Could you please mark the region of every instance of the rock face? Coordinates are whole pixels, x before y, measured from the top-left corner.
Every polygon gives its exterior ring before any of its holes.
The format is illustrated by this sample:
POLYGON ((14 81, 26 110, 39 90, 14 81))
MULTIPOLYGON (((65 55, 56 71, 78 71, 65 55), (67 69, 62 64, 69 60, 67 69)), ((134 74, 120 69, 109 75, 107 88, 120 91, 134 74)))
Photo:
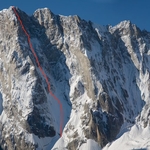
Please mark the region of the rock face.
POLYGON ((127 128, 136 125, 144 129, 149 126, 150 96, 150 81, 149 77, 150 73, 150 33, 146 31, 142 31, 129 21, 124 21, 114 27, 108 26, 100 26, 84 20, 77 16, 65 16, 55 15, 47 8, 36 10, 32 16, 29 16, 17 8, 17 11, 26 29, 30 36, 33 47, 37 55, 41 65, 48 77, 51 87, 52 92, 60 99, 63 106, 64 115, 63 134, 60 139, 59 132, 60 117, 58 103, 49 95, 46 83, 40 72, 30 48, 26 37, 11 7, 9 9, 0 11, 0 145, 5 150, 18 150, 35 149, 40 150, 44 149, 63 150, 82 150, 85 145, 89 143, 89 140, 94 140, 98 149, 113 141, 125 132, 127 128))

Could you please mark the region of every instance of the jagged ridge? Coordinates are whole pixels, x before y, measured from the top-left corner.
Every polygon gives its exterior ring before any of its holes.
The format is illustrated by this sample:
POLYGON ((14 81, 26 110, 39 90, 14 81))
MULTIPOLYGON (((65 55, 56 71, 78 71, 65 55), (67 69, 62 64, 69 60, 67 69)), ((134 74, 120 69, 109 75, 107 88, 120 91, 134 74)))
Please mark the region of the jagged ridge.
MULTIPOLYGON (((49 79, 52 84, 51 88, 61 101, 65 112, 65 128, 61 139, 59 139, 59 116, 57 104, 53 100, 48 94, 46 85, 39 71, 31 54, 27 40, 20 27, 10 7, 8 10, 5 10, 0 13, 0 21, 9 23, 7 25, 1 24, 0 26, 1 34, 0 38, 1 46, 0 48, 1 52, 0 56, 1 76, 0 75, 1 84, 0 88, 3 104, 3 108, 1 116, 1 144, 3 148, 8 149, 57 149, 81 150, 86 149, 87 145, 91 149, 95 148, 99 149, 117 138, 124 137, 121 135, 131 127, 135 125, 143 131, 149 127, 149 80, 150 60, 149 56, 150 52, 150 33, 146 31, 142 31, 129 21, 122 22, 114 27, 108 26, 100 26, 84 20, 77 16, 71 16, 67 17, 63 16, 55 15, 48 9, 39 9, 30 17, 18 9, 19 14, 22 19, 26 29, 31 37, 31 41, 41 64, 49 79), (56 137, 49 137, 46 133, 47 129, 46 126, 53 126, 56 133, 56 137), (30 117, 34 119, 30 122, 30 117)), ((132 148, 138 148, 138 144, 131 144, 132 148)), ((108 145, 103 149, 109 149, 108 145)))

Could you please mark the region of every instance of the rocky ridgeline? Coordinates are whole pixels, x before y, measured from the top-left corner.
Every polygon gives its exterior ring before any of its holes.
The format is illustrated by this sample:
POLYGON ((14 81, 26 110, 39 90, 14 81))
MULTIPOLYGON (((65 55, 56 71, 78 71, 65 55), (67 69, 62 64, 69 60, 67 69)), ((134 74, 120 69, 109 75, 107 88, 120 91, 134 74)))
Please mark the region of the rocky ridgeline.
POLYGON ((150 82, 149 78, 150 66, 150 33, 146 31, 142 31, 129 21, 124 21, 114 27, 108 26, 101 26, 93 24, 91 21, 86 21, 77 16, 67 16, 55 15, 48 8, 36 10, 34 14, 29 16, 17 8, 17 11, 26 29, 29 34, 34 48, 39 59, 40 63, 48 77, 51 84, 51 90, 62 101, 64 112, 64 129, 62 137, 59 140, 59 125, 60 119, 57 113, 59 107, 53 100, 48 93, 47 86, 45 81, 40 73, 34 58, 31 52, 25 35, 11 7, 0 12, 0 107, 0 144, 3 149, 13 150, 40 149, 57 149, 80 150, 83 144, 86 144, 88 139, 92 139, 98 143, 99 148, 116 139, 118 133, 122 130, 122 126, 127 127, 139 124, 144 128, 149 125, 149 98, 150 82))

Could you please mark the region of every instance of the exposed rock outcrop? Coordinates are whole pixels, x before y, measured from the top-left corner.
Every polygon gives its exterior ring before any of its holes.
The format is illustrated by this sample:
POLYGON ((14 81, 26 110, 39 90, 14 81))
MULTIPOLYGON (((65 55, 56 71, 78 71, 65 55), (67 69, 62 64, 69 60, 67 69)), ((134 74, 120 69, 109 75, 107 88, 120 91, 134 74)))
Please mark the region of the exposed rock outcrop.
POLYGON ((38 68, 35 59, 32 54, 26 37, 11 7, 0 12, 0 107, 0 144, 3 149, 14 150, 39 149, 78 150, 91 139, 97 142, 100 148, 116 139, 118 135, 124 131, 122 127, 126 128, 136 124, 145 127, 149 126, 149 100, 150 82, 149 77, 150 73, 150 33, 146 31, 142 31, 129 21, 124 21, 114 27, 108 26, 100 26, 84 20, 77 16, 67 16, 56 15, 46 8, 36 10, 32 16, 29 16, 17 8, 17 11, 26 29, 30 36, 33 47, 38 57, 40 63, 47 76, 50 83, 52 92, 59 98, 63 106, 64 116, 63 133, 61 139, 59 133, 60 117, 59 106, 49 94, 47 85, 38 68))

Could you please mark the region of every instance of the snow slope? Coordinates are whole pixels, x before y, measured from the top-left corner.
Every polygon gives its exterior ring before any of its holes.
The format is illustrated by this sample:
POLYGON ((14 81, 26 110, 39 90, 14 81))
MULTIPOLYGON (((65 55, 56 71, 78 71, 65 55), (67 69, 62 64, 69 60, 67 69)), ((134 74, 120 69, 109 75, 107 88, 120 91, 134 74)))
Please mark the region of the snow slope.
POLYGON ((45 80, 42 75, 31 52, 27 39, 11 7, 0 12, 0 72, 0 135, 0 143, 3 149, 16 149, 23 150, 27 149, 48 150, 82 150, 87 149, 91 150, 136 149, 149 149, 150 142, 149 137, 149 126, 150 82, 149 78, 150 66, 150 33, 146 31, 142 31, 129 21, 124 21, 115 26, 100 26, 83 20, 78 16, 66 16, 56 15, 46 8, 36 10, 32 16, 29 16, 17 8, 17 11, 26 29, 30 36, 32 44, 40 63, 50 82, 52 91, 60 100, 63 106, 64 116, 63 133, 61 138, 59 133, 60 121, 60 113, 59 106, 55 100, 49 94, 45 80))

